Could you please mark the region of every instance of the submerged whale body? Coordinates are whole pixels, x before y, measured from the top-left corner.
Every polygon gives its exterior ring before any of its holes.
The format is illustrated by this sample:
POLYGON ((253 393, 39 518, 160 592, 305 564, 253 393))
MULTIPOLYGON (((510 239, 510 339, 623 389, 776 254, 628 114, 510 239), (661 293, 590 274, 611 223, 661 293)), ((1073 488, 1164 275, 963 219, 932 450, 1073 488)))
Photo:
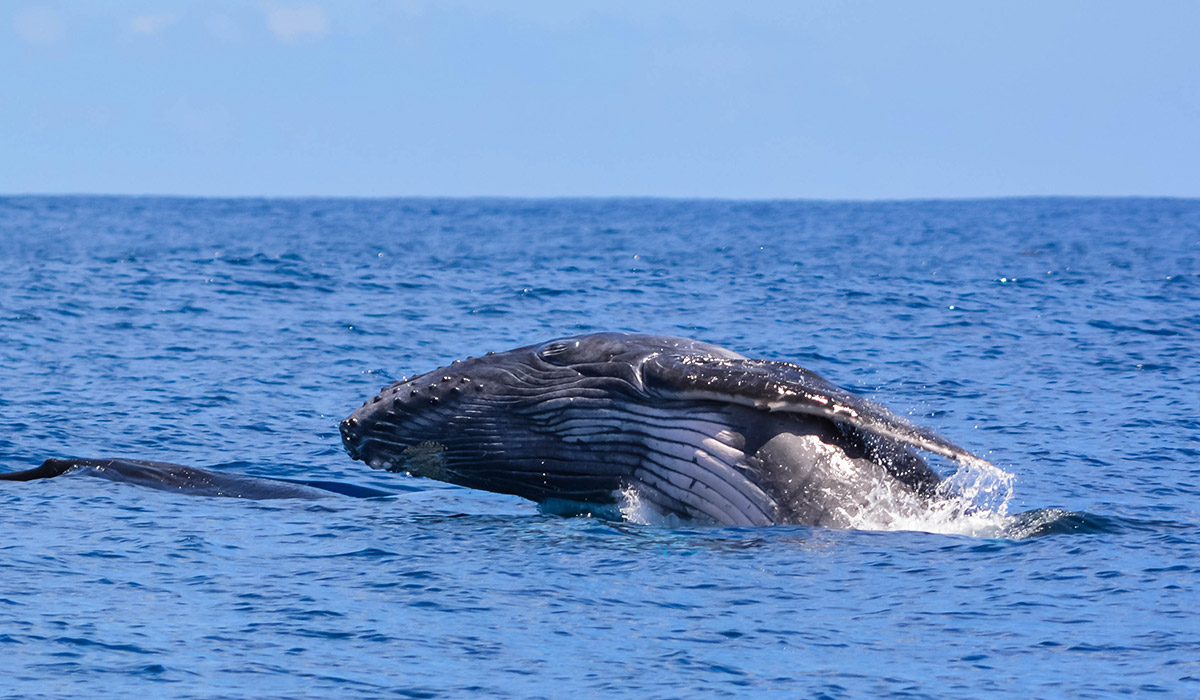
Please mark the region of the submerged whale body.
POLYGON ((784 362, 751 359, 721 347, 685 338, 619 333, 600 333, 560 339, 462 361, 387 387, 340 423, 343 443, 350 456, 373 467, 526 498, 544 504, 575 503, 597 508, 647 509, 658 514, 736 526, 788 524, 852 527, 883 504, 917 509, 940 496, 940 478, 917 452, 924 451, 960 461, 983 461, 930 430, 914 425, 874 402, 841 389, 809 370, 784 362))
POLYGON ((345 483, 317 480, 294 480, 259 477, 161 462, 121 458, 48 458, 40 467, 18 472, 0 473, 0 481, 31 481, 61 476, 67 474, 81 474, 168 491, 200 496, 241 498, 254 500, 287 499, 316 500, 336 494, 364 498, 393 495, 391 493, 345 483))

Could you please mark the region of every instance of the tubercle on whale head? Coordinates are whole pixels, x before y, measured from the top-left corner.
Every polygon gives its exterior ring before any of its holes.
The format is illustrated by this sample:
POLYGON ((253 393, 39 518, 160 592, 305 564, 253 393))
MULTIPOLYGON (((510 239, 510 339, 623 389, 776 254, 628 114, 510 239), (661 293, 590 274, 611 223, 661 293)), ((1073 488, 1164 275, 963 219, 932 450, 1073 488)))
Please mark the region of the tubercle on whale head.
MULTIPOLYGON (((397 470, 419 445, 435 442, 469 443, 462 435, 495 430, 496 415, 502 415, 508 432, 532 428, 520 414, 551 387, 585 387, 591 391, 606 391, 614 395, 641 395, 645 390, 641 367, 647 359, 674 348, 672 344, 638 342, 640 337, 622 333, 605 333, 559 339, 502 352, 465 359, 385 387, 340 423, 343 446, 351 458, 377 468, 397 470), (495 410, 501 404, 509 407, 498 414, 495 410), (478 417, 485 413, 490 416, 486 421, 478 417)), ((508 440, 506 435, 496 435, 494 444, 520 444, 520 440, 508 440)), ((459 455, 457 447, 447 444, 447 454, 459 455)))
POLYGON ((358 419, 353 415, 341 421, 339 425, 339 430, 344 448, 352 460, 358 461, 362 458, 357 447, 358 438, 357 431, 359 424, 358 419))
MULTIPOLYGON (((505 353, 482 358, 467 358, 383 387, 339 424, 343 447, 352 459, 364 462, 373 468, 407 472, 406 464, 414 461, 414 456, 428 452, 426 443, 438 441, 465 421, 463 413, 466 398, 475 399, 501 383, 513 383, 515 366, 524 364, 526 357, 505 353)), ((419 464, 429 464, 429 459, 416 459, 419 464)))
POLYGON ((448 374, 439 374, 439 370, 396 382, 382 388, 379 393, 363 402, 361 406, 338 424, 343 446, 351 458, 357 461, 364 461, 375 467, 367 446, 371 431, 379 429, 385 425, 399 429, 407 417, 417 413, 426 407, 442 404, 445 399, 461 393, 461 386, 471 381, 465 377, 455 377, 448 374))

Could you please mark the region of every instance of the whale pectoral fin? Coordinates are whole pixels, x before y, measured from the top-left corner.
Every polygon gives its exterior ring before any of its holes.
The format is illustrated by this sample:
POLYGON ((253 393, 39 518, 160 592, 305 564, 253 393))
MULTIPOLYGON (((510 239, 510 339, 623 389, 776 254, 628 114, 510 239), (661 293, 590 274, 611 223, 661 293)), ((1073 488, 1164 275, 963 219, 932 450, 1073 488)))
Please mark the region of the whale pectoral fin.
POLYGON ((745 405, 766 411, 813 415, 956 460, 977 459, 974 455, 931 430, 913 424, 879 404, 841 389, 815 373, 790 363, 775 361, 662 354, 649 359, 642 365, 642 379, 647 390, 668 399, 707 400, 745 405))

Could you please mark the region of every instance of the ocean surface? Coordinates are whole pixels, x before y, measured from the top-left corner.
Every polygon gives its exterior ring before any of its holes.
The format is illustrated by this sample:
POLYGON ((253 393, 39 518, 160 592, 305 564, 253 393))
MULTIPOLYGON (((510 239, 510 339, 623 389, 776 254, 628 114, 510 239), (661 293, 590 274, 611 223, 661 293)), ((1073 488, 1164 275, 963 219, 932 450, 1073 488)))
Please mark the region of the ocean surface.
POLYGON ((0 470, 28 469, 53 456, 125 456, 283 478, 336 480, 396 492, 384 498, 258 501, 190 496, 78 475, 27 483, 0 482, 0 698, 751 697, 810 698, 1197 698, 1200 686, 1200 200, 1056 199, 853 203, 636 200, 234 200, 92 197, 0 197, 0 470), (758 357, 796 362, 942 433, 996 465, 987 478, 938 466, 980 502, 969 516, 904 523, 904 529, 738 528, 558 517, 519 499, 371 470, 345 456, 336 424, 384 384, 468 356, 601 329, 697 337, 758 357))

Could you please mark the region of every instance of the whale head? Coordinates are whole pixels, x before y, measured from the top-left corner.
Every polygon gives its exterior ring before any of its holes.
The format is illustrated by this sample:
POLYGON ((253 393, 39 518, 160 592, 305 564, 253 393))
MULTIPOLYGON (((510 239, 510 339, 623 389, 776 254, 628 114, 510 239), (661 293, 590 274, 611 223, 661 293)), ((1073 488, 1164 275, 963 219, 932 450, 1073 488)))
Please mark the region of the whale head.
POLYGON ((618 456, 597 454, 580 436, 621 429, 613 415, 617 403, 644 401, 648 395, 641 372, 645 361, 664 352, 701 350, 732 356, 729 351, 688 339, 618 333, 603 333, 557 339, 512 350, 470 358, 385 387, 339 424, 346 453, 371 467, 532 498, 562 497, 562 482, 554 478, 558 470, 568 468, 581 475, 575 478, 577 495, 594 499, 620 488, 620 477, 633 467, 618 456), (581 469, 581 465, 601 458, 610 463, 581 469))

